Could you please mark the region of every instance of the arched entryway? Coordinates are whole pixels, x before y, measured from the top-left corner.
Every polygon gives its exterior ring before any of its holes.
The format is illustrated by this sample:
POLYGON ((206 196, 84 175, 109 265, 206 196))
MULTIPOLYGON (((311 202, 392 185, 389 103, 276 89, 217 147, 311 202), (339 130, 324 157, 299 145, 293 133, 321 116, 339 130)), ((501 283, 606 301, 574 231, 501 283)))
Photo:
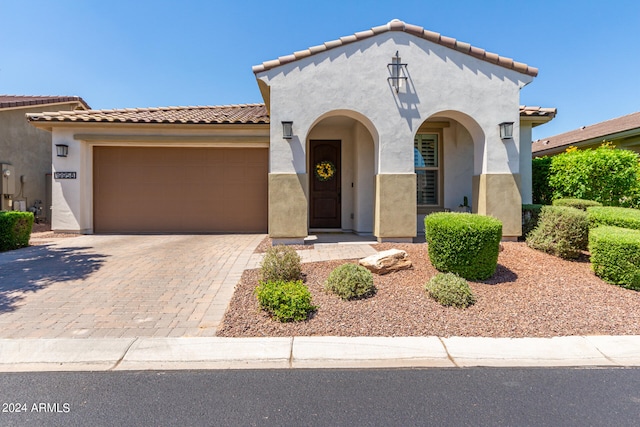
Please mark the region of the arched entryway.
POLYGON ((351 111, 334 111, 319 117, 310 128, 306 142, 308 181, 307 193, 309 202, 308 218, 310 231, 335 231, 352 232, 363 235, 372 235, 374 227, 374 177, 376 173, 377 133, 369 120, 358 113, 351 111))

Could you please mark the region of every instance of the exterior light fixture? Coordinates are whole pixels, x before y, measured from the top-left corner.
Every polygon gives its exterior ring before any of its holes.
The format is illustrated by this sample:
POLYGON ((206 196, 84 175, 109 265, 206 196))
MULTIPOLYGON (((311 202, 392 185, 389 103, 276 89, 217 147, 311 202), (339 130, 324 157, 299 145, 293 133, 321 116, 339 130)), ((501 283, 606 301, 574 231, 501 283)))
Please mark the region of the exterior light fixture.
POLYGON ((387 65, 391 75, 388 79, 395 90, 397 94, 404 83, 408 79, 406 71, 407 64, 402 62, 398 52, 398 50, 393 58, 392 56, 392 62, 387 65))
POLYGON ((282 121, 283 131, 283 138, 286 139, 292 139, 293 135, 292 126, 293 122, 291 121, 282 121))
POLYGON ((56 144, 56 149, 58 158, 59 157, 67 157, 68 155, 68 145, 64 144, 56 144))
POLYGON ((514 123, 512 122, 504 122, 499 124, 500 130, 500 135, 501 139, 509 139, 513 138, 513 127, 514 123))

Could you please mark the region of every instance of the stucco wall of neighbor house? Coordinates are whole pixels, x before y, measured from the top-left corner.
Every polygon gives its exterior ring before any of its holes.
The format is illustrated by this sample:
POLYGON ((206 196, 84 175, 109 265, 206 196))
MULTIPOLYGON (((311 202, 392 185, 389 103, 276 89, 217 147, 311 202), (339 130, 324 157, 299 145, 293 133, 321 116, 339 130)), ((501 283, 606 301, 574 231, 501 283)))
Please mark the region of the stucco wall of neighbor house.
MULTIPOLYGON (((435 115, 453 118, 465 127, 473 139, 474 153, 474 175, 491 174, 520 174, 519 135, 519 90, 534 78, 489 63, 402 32, 389 32, 313 55, 257 74, 270 88, 271 145, 271 173, 305 173, 307 169, 306 142, 312 127, 320 117, 331 111, 352 111, 366 118, 363 122, 373 137, 375 150, 375 174, 413 174, 413 136, 422 122, 435 115), (396 51, 407 66, 408 82, 397 94, 388 81, 390 74, 387 67, 396 51), (514 122, 514 138, 506 141, 500 140, 498 124, 505 121, 514 122), (279 122, 293 120, 294 138, 289 142, 283 139, 279 122)), ((388 235, 385 229, 391 222, 378 222, 387 216, 376 215, 374 229, 377 236, 388 235)), ((405 237, 415 236, 416 222, 415 200, 410 224, 402 227, 405 237)), ((407 205, 396 205, 395 210, 407 209, 407 205)), ((377 198, 387 193, 376 189, 377 198)), ((485 192, 476 192, 481 197, 487 197, 485 192)), ((386 211, 376 206, 376 212, 386 211)), ((410 191, 415 199, 415 188, 410 191)))
POLYGON ((93 146, 191 147, 267 147, 269 143, 268 136, 268 125, 258 126, 254 125, 246 126, 236 125, 222 126, 213 130, 211 126, 151 125, 133 125, 109 123, 105 126, 100 124, 91 125, 57 124, 52 131, 50 151, 57 143, 69 145, 68 156, 64 158, 53 155, 51 159, 53 172, 76 172, 77 179, 52 179, 52 214, 51 225, 53 230, 89 234, 93 232, 93 146))
POLYGON ((0 109, 0 163, 8 163, 14 166, 16 175, 14 200, 24 200, 27 208, 33 205, 36 200, 41 200, 42 215, 49 219, 51 214, 46 203, 51 200, 47 190, 47 182, 50 178, 51 168, 51 155, 52 151, 51 138, 51 133, 31 126, 25 118, 25 114, 51 111, 72 110, 78 103, 59 103, 61 104, 41 105, 35 107, 0 109), (24 183, 19 179, 23 176, 24 183))

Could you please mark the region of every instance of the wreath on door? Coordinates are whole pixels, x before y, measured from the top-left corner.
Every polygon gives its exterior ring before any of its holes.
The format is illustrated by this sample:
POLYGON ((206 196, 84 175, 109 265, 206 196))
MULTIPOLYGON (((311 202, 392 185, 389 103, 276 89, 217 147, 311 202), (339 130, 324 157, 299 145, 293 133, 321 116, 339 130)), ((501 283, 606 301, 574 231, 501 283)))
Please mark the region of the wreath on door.
POLYGON ((314 168, 315 172, 315 176, 321 181, 329 181, 334 177, 337 170, 335 164, 330 161, 326 160, 317 163, 314 168))

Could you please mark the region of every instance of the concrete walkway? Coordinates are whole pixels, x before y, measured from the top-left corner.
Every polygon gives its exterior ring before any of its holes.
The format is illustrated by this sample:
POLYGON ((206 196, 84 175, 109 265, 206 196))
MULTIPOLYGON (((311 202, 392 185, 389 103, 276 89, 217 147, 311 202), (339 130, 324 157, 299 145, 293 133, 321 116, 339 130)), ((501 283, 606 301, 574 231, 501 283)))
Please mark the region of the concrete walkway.
MULTIPOLYGON (((0 254, 0 371, 34 371, 169 369, 356 367, 454 367, 477 366, 640 366, 640 336, 600 336, 545 338, 331 337, 247 338, 214 337, 242 271, 259 266, 262 255, 253 252, 264 236, 258 235, 220 236, 81 236, 0 254)), ((314 249, 298 251, 304 262, 360 258, 375 253, 374 242, 359 240, 342 242, 339 235, 316 240, 314 249)))

